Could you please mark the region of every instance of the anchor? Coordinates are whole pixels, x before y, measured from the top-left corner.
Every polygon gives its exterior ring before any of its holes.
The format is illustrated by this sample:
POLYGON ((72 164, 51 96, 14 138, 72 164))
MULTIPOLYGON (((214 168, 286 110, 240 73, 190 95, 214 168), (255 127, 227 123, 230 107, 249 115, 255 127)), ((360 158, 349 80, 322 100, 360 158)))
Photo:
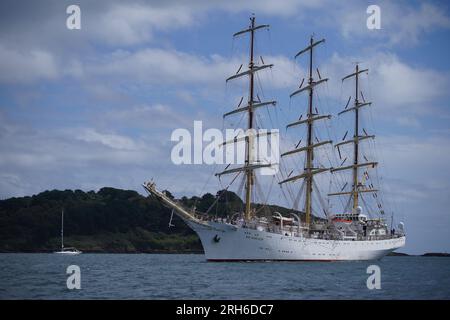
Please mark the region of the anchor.
POLYGON ((221 238, 217 236, 219 235, 216 234, 213 239, 214 241, 214 242, 218 243, 219 242, 221 238))

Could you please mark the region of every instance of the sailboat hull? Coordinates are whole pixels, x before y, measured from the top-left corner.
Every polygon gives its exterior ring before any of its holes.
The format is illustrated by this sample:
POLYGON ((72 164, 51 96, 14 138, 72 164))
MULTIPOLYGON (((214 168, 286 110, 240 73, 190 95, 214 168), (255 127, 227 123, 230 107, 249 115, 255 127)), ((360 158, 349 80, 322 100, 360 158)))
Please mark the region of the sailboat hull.
POLYGON ((401 237, 382 240, 348 241, 340 240, 328 240, 296 237, 238 227, 224 223, 212 222, 201 224, 190 221, 186 221, 191 228, 198 234, 202 243, 207 261, 340 261, 363 260, 376 260, 405 245, 405 236, 401 237))
POLYGON ((77 255, 81 253, 82 252, 78 252, 64 251, 60 251, 56 252, 53 252, 57 254, 68 255, 77 255))

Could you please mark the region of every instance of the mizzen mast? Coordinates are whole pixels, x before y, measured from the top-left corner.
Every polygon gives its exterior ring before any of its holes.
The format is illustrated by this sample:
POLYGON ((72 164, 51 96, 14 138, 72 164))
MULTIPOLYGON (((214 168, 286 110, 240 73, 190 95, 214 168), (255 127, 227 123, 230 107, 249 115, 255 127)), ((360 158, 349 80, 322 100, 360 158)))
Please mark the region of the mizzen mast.
MULTIPOLYGON (((248 70, 240 72, 242 67, 240 67, 237 73, 226 80, 227 82, 244 76, 249 76, 249 89, 247 106, 243 107, 238 106, 235 110, 225 113, 223 117, 242 112, 247 112, 248 118, 247 133, 245 137, 246 147, 246 153, 245 164, 243 167, 226 170, 215 175, 220 176, 224 174, 239 172, 245 172, 246 185, 245 192, 245 213, 244 211, 245 220, 248 221, 252 218, 251 204, 252 200, 252 190, 255 183, 255 179, 254 170, 265 167, 269 167, 273 164, 261 164, 255 162, 254 147, 254 140, 259 135, 254 135, 252 131, 255 127, 254 120, 254 112, 256 108, 267 106, 275 106, 277 101, 271 101, 263 102, 255 99, 255 87, 254 82, 255 73, 266 68, 272 68, 274 64, 265 64, 261 56, 261 66, 255 62, 254 53, 255 31, 262 29, 268 29, 270 25, 256 25, 254 15, 250 19, 250 25, 248 28, 238 32, 233 35, 234 37, 248 33, 250 34, 250 46, 248 70)), ((238 142, 238 138, 230 143, 234 143, 238 142)))
MULTIPOLYGON (((355 118, 354 119, 354 134, 352 139, 341 142, 335 145, 338 150, 340 155, 339 147, 346 144, 353 143, 353 165, 339 167, 331 169, 331 172, 333 172, 351 169, 352 171, 352 190, 349 192, 342 192, 330 193, 329 196, 350 195, 353 199, 353 204, 352 206, 354 210, 359 206, 359 194, 365 192, 376 192, 379 190, 373 189, 367 189, 359 180, 359 167, 375 167, 378 163, 369 161, 360 163, 359 146, 360 141, 376 137, 373 135, 368 135, 363 128, 364 135, 360 135, 359 113, 359 109, 366 106, 370 106, 372 102, 366 102, 361 91, 362 103, 359 99, 360 94, 359 87, 359 75, 362 73, 367 73, 368 69, 360 70, 358 65, 356 63, 355 72, 344 77, 342 81, 350 78, 355 77, 355 92, 354 107, 348 108, 348 102, 344 110, 337 114, 340 115, 350 111, 354 111, 355 118)), ((351 97, 349 99, 350 102, 351 97)))
POLYGON ((316 144, 314 141, 314 122, 323 119, 330 119, 332 115, 320 115, 317 110, 313 105, 314 90, 315 86, 326 82, 329 78, 322 78, 318 69, 316 69, 319 80, 315 81, 313 73, 313 50, 315 46, 325 42, 325 39, 314 42, 313 36, 311 37, 309 46, 295 54, 295 58, 309 51, 309 76, 307 86, 303 87, 304 79, 300 85, 299 89, 293 92, 290 96, 291 98, 296 95, 308 91, 308 103, 307 118, 303 120, 301 118, 297 121, 287 125, 287 128, 303 124, 306 124, 307 128, 307 137, 306 146, 294 149, 286 152, 281 155, 282 157, 304 151, 306 152, 306 159, 303 173, 286 179, 278 183, 283 184, 287 182, 292 182, 303 178, 306 183, 305 212, 306 221, 306 226, 310 228, 312 209, 312 194, 314 182, 313 178, 315 174, 321 173, 329 170, 331 168, 320 168, 314 166, 314 148, 333 142, 331 140, 325 141, 318 141, 316 136, 316 144))

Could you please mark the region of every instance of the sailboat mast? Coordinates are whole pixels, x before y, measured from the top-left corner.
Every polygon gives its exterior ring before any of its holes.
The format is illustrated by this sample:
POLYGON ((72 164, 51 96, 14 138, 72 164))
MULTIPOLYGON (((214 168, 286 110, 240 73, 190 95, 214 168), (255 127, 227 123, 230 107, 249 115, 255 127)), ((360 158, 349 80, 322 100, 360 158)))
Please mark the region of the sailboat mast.
POLYGON ((61 249, 64 249, 63 234, 63 230, 64 224, 63 226, 64 220, 64 209, 62 209, 61 220, 61 249))
POLYGON ((359 71, 359 67, 356 63, 355 78, 355 100, 354 104, 355 106, 355 119, 354 142, 354 155, 353 178, 353 209, 356 209, 358 206, 358 182, 359 184, 358 177, 358 164, 359 158, 358 160, 359 152, 359 112, 358 107, 359 103, 358 99, 359 95, 358 91, 359 71))
MULTIPOLYGON (((251 22, 250 31, 250 47, 249 68, 250 72, 249 83, 248 110, 248 131, 250 132, 253 127, 253 113, 254 91, 254 74, 253 70, 254 66, 254 40, 255 20, 254 16, 250 18, 251 22)), ((252 187, 254 183, 254 175, 253 170, 249 169, 246 173, 246 182, 245 217, 246 221, 250 220, 251 216, 251 197, 252 187)), ((247 147, 246 162, 247 166, 251 165, 252 156, 253 148, 253 137, 249 133, 247 141, 247 147)))

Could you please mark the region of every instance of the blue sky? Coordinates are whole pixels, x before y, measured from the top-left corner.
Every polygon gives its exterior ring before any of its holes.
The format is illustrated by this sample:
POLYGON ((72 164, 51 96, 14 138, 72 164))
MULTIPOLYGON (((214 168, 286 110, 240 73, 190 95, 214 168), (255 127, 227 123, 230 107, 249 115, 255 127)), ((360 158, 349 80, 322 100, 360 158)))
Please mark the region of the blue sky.
MULTIPOLYGON (((235 106, 246 87, 241 84, 225 84, 225 78, 234 73, 247 56, 245 38, 232 40, 232 33, 247 27, 250 14, 255 12, 258 22, 271 24, 271 30, 258 33, 257 52, 266 62, 275 64, 273 70, 261 76, 265 97, 279 100, 279 110, 275 116, 281 127, 300 112, 287 96, 295 89, 304 73, 305 59, 294 62, 293 55, 305 46, 311 34, 326 39, 326 44, 320 47, 315 58, 323 75, 330 77, 329 84, 318 92, 323 99, 319 107, 335 115, 346 103, 348 86, 338 80, 353 69, 355 60, 370 69, 369 78, 362 83, 366 98, 374 102, 371 114, 379 148, 383 154, 380 171, 391 195, 397 215, 405 222, 409 237, 405 252, 450 251, 450 169, 449 87, 450 83, 450 11, 447 2, 431 1, 274 1, 188 1, 77 1, 81 9, 81 30, 67 30, 65 9, 72 1, 1 1, 0 29, 0 197, 31 195, 47 189, 96 189, 106 186, 141 190, 140 183, 152 177, 162 186, 180 195, 192 195, 219 189, 217 181, 209 178, 214 168, 202 166, 175 166, 170 163, 171 133, 176 128, 192 128, 194 120, 203 120, 207 126, 223 128, 221 114, 235 106), (368 30, 366 8, 371 3, 381 7, 381 30, 368 30)), ((341 138, 345 125, 337 124, 336 137, 341 138)))

